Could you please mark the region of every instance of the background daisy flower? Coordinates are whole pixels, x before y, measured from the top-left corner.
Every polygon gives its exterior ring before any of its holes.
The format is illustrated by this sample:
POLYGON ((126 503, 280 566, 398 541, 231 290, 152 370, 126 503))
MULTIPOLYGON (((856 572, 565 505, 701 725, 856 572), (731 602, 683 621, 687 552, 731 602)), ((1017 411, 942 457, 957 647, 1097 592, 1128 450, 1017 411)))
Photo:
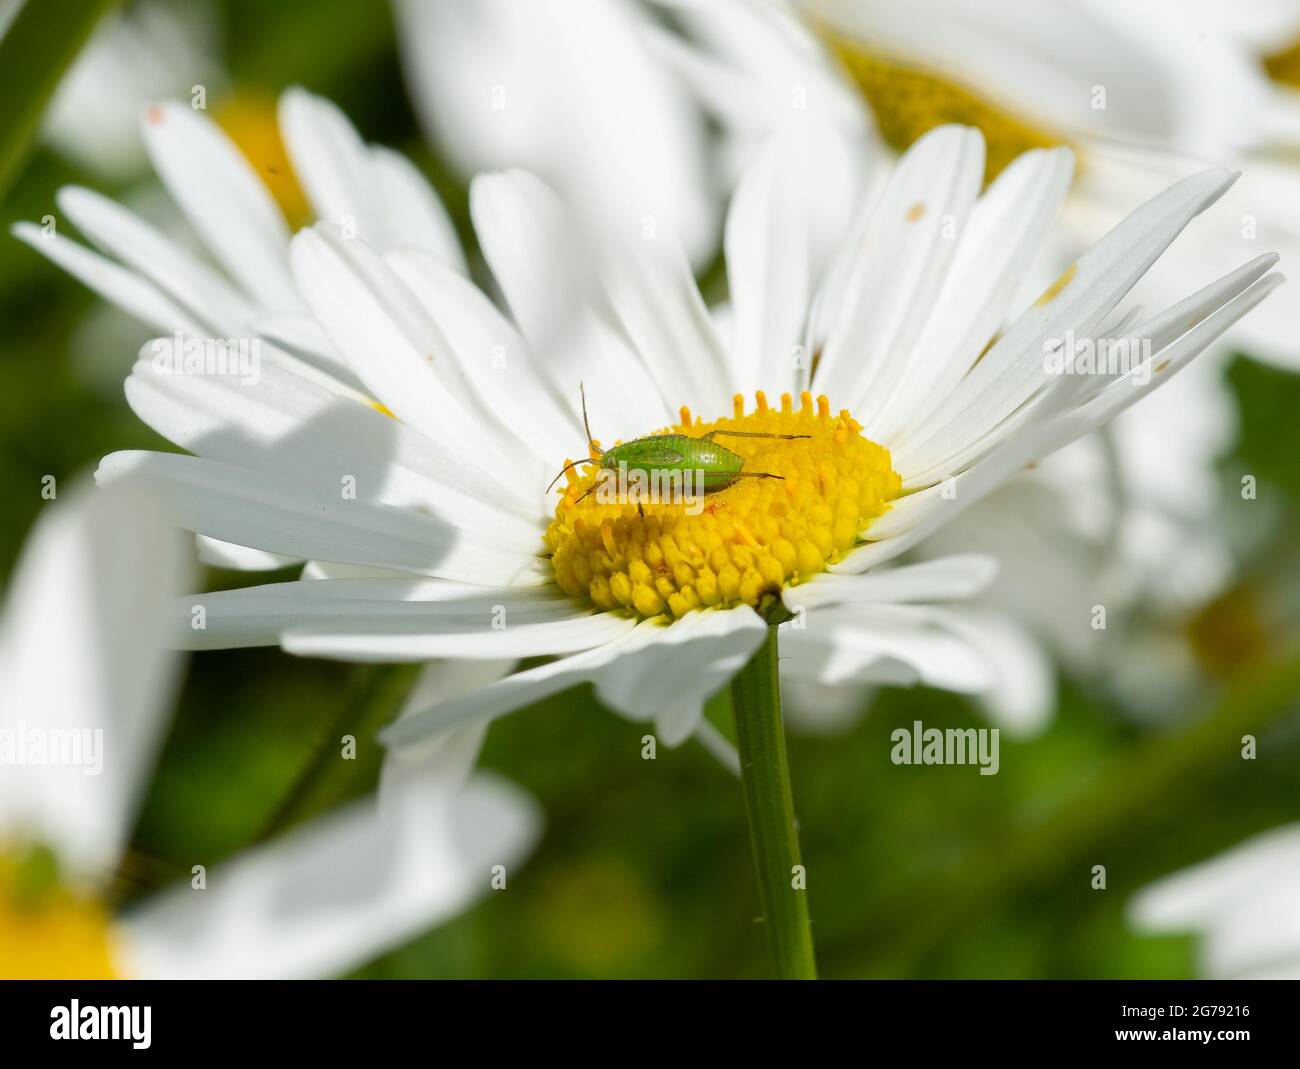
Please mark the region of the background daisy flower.
POLYGON ((526 855, 537 836, 537 809, 522 792, 491 776, 474 777, 465 787, 443 762, 391 778, 384 795, 327 813, 195 875, 193 880, 120 906, 119 869, 173 701, 179 659, 163 648, 164 606, 188 564, 162 502, 139 486, 121 485, 50 506, 34 533, 0 619, 0 901, 0 974, 8 978, 213 977, 308 977, 343 973, 457 912, 489 889, 493 865, 512 866, 526 855), (79 748, 65 752, 64 739, 76 735, 79 748))
POLYGON ((1198 937, 1200 975, 1209 978, 1297 979, 1300 975, 1300 917, 1295 908, 1300 878, 1300 829, 1293 825, 1264 832, 1214 858, 1165 878, 1139 892, 1129 903, 1130 922, 1140 931, 1150 934, 1193 932, 1198 937))

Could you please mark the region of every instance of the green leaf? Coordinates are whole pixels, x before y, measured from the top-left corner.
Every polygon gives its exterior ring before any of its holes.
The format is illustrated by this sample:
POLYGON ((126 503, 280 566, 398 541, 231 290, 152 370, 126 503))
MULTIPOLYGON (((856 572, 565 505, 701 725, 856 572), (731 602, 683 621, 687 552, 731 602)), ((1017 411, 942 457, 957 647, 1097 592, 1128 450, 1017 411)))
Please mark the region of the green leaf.
POLYGON ((1241 433, 1236 452, 1236 466, 1280 487, 1295 499, 1300 500, 1300 467, 1295 459, 1300 455, 1300 420, 1295 419, 1300 406, 1300 375, 1238 356, 1228 370, 1227 378, 1239 408, 1241 433))
MULTIPOLYGON (((102 17, 115 3, 111 0, 27 0, 0 41, 0 110, 0 200, 4 197, 23 164, 35 140, 44 111, 57 86, 102 17)), ((106 93, 115 87, 106 86, 106 93)))

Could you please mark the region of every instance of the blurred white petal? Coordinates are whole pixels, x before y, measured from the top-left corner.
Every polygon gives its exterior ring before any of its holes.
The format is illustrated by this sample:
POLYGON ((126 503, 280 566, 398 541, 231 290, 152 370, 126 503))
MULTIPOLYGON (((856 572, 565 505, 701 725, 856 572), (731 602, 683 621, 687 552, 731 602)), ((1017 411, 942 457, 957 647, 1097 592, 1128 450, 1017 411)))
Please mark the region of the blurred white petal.
POLYGON ((56 763, 6 767, 0 777, 0 824, 6 834, 30 835, 47 842, 78 876, 102 876, 115 863, 152 772, 152 763, 166 725, 180 665, 176 655, 164 649, 166 603, 186 581, 192 552, 170 524, 164 500, 129 482, 106 491, 64 490, 67 499, 50 504, 31 534, 8 595, 0 628, 0 725, 21 749, 23 733, 42 733, 53 759, 60 737, 90 741, 94 754, 81 750, 82 764, 56 763))
POLYGON ((437 776, 412 778, 380 799, 370 798, 318 818, 208 871, 205 890, 181 885, 148 900, 128 915, 123 925, 123 963, 129 975, 145 978, 315 978, 344 973, 463 911, 491 890, 494 865, 506 867, 508 895, 514 867, 532 850, 541 824, 536 806, 524 793, 493 777, 479 775, 456 794, 437 776))

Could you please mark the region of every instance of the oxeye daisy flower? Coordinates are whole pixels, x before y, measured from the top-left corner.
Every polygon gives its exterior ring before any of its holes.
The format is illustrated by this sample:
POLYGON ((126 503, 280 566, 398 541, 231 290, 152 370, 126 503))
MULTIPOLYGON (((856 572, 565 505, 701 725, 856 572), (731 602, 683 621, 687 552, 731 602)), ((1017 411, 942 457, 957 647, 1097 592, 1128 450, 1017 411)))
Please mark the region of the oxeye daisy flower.
POLYGON ((945 615, 912 604, 971 591, 988 577, 984 560, 960 559, 874 572, 1033 460, 1100 425, 1170 377, 1280 282, 1262 255, 1150 317, 1116 316, 1118 303, 1182 230, 1232 184, 1223 169, 1193 175, 1136 210, 1015 317, 1008 310, 1070 184, 1071 152, 1035 149, 1008 166, 982 195, 985 151, 978 131, 952 126, 928 134, 903 156, 830 271, 818 278, 808 247, 822 176, 844 164, 837 137, 790 129, 768 146, 741 182, 726 221, 732 315, 725 338, 707 314, 680 247, 663 231, 597 265, 598 293, 556 322, 584 268, 561 202, 538 180, 520 173, 481 177, 471 190, 476 233, 510 313, 507 317, 457 272, 418 251, 380 252, 324 223, 294 237, 291 262, 305 303, 377 404, 359 404, 278 367, 251 388, 210 377, 161 375, 144 359, 127 382, 129 402, 158 431, 199 456, 115 453, 101 464, 101 479, 129 473, 167 488, 182 526, 225 541, 316 561, 309 580, 183 599, 181 641, 196 648, 277 642, 299 654, 369 660, 474 661, 476 688, 410 711, 383 736, 393 748, 435 746, 543 695, 588 680, 615 710, 655 721, 666 742, 681 741, 699 725, 703 701, 732 679, 744 778, 780 969, 793 976, 811 972, 805 907, 781 892, 797 859, 776 700, 776 626, 820 635, 823 664, 901 675, 932 652, 945 615), (725 445, 744 475, 694 514, 679 502, 609 501, 594 493, 599 457, 575 401, 584 383, 594 433, 629 444, 656 434, 725 445), (1066 334, 1144 339, 1150 356, 1121 375, 1055 375, 1051 362, 1066 334), (518 657, 557 656, 542 666, 510 672, 518 657), (544 487, 559 468, 566 484, 548 497, 544 487))
POLYGON ((354 967, 456 912, 489 888, 493 864, 511 865, 524 856, 536 836, 536 807, 516 789, 487 777, 474 777, 463 789, 443 766, 391 776, 382 797, 323 815, 282 836, 211 868, 201 889, 187 883, 117 907, 114 878, 165 727, 179 663, 164 647, 164 609, 186 561, 158 497, 137 486, 118 485, 104 492, 75 494, 39 521, 17 570, 0 621, 0 978, 206 977, 292 977, 332 975, 354 967))
MULTIPOLYGON (((455 270, 464 270, 464 258, 450 220, 435 192, 407 158, 388 148, 366 144, 341 111, 324 99, 292 87, 280 96, 277 123, 260 101, 238 96, 220 110, 249 154, 215 121, 184 103, 149 106, 139 123, 144 146, 165 189, 199 240, 201 252, 111 199, 86 188, 71 186, 59 190, 56 226, 16 223, 12 233, 151 330, 247 347, 256 339, 255 373, 273 363, 340 395, 365 399, 359 382, 310 317, 297 291, 288 260, 292 225, 318 219, 333 221, 343 233, 360 235, 380 250, 400 245, 418 247, 455 270), (69 220, 97 249, 78 244, 62 231, 69 220)), ((199 548, 204 562, 237 569, 267 570, 294 563, 276 555, 253 552, 200 537, 199 548)))
MULTIPOLYGON (((322 98, 292 87, 278 101, 278 131, 286 159, 278 164, 279 146, 254 152, 256 167, 218 123, 184 103, 164 103, 147 108, 140 122, 145 148, 162 184, 203 245, 203 256, 103 195, 72 185, 58 191, 58 210, 100 250, 86 248, 54 229, 30 223, 15 223, 13 234, 151 329, 202 338, 245 338, 255 334, 274 344, 262 344, 263 359, 291 369, 340 393, 354 395, 356 379, 311 322, 294 283, 288 257, 292 228, 274 191, 285 180, 303 192, 309 219, 328 220, 382 249, 403 245, 418 247, 459 271, 465 263, 450 220, 432 188, 407 158, 388 148, 366 144, 339 109, 322 98)), ((276 140, 277 130, 264 130, 252 140, 276 140)))
POLYGON ((1290 825, 1262 833, 1215 857, 1144 888, 1128 905, 1129 921, 1140 931, 1153 934, 1193 932, 1199 937, 1199 972, 1206 978, 1300 979, 1300 826, 1290 825))

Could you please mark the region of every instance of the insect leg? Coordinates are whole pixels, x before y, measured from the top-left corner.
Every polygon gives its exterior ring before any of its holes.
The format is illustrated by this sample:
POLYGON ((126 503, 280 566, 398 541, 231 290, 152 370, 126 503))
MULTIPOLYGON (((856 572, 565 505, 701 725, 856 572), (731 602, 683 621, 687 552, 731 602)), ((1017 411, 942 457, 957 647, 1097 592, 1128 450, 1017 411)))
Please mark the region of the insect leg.
POLYGON ((729 431, 720 429, 711 431, 701 436, 701 440, 711 440, 716 436, 725 436, 790 440, 797 439, 810 439, 812 435, 800 434, 779 434, 752 432, 729 431))
POLYGON ((735 479, 749 477, 757 478, 780 479, 784 481, 785 477, 777 474, 758 472, 747 472, 743 471, 736 474, 735 479))

